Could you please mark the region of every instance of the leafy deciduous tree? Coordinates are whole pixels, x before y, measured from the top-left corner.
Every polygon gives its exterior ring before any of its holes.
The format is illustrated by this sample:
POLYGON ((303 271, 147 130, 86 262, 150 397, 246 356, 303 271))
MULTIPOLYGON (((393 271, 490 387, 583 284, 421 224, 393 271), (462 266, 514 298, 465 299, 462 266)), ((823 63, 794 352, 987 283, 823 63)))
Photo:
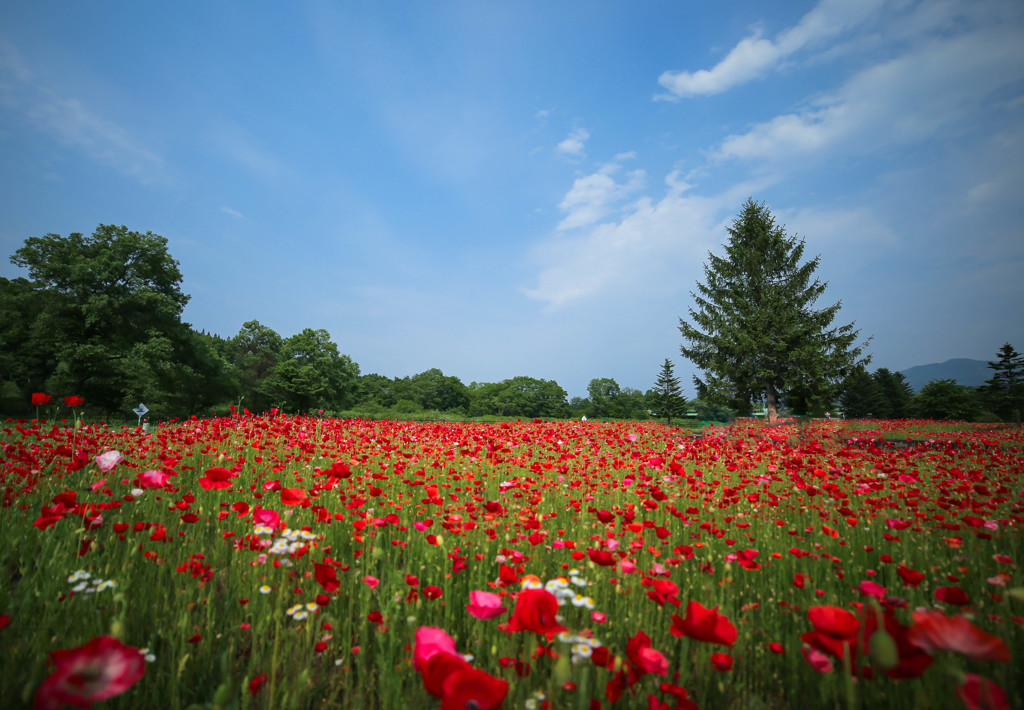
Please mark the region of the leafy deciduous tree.
POLYGON ((274 374, 269 378, 268 389, 275 394, 285 409, 300 412, 329 408, 344 409, 350 407, 355 398, 359 372, 358 367, 349 356, 339 353, 338 348, 326 330, 306 328, 284 341, 274 374))
MULTIPOLYGON (((28 238, 10 259, 14 264, 27 269, 34 289, 47 292, 29 336, 31 341, 51 354, 54 372, 50 379, 50 387, 80 394, 95 407, 112 411, 121 409, 135 394, 126 390, 128 381, 135 378, 140 359, 163 357, 167 349, 160 339, 175 342, 187 337, 179 316, 190 298, 180 290, 182 276, 175 261, 168 252, 166 239, 150 232, 142 233, 111 225, 100 225, 89 238, 77 232, 65 237, 55 234, 28 238)), ((148 362, 148 367, 157 368, 160 363, 148 362)))

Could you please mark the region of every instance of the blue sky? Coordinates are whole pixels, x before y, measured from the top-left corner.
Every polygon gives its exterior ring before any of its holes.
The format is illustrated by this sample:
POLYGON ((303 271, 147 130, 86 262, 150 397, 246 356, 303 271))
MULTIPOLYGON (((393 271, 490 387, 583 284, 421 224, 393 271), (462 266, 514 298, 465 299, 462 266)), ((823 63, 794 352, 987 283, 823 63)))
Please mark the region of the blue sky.
MULTIPOLYGON (((621 386, 647 390, 667 356, 687 383, 692 369, 679 353, 678 317, 685 316, 709 250, 720 253, 726 228, 749 196, 766 203, 788 231, 805 239, 809 256, 820 255, 827 302, 843 301, 840 317, 874 336, 872 366, 896 369, 958 357, 991 359, 1006 340, 1024 351, 1024 6, 1017 0, 822 0, 818 2, 484 2, 376 3, 288 2, 70 3, 39 0, 0 7, 0 240, 7 256, 32 235, 93 231, 102 222, 165 235, 184 275, 188 323, 229 338, 253 318, 287 336, 307 327, 324 328, 364 372, 403 377, 435 367, 466 382, 493 382, 519 375, 556 380, 572 395, 584 395, 590 378, 613 377, 621 386)), ((0 276, 22 275, 4 259, 0 276)))

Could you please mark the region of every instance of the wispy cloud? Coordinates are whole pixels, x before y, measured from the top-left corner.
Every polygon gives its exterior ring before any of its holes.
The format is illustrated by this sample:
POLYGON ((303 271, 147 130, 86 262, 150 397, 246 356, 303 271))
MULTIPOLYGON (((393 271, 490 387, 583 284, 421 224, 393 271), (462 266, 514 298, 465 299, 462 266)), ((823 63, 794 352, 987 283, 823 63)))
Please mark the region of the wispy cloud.
POLYGON ((555 234, 536 248, 535 257, 541 266, 535 287, 523 289, 524 295, 544 302, 554 309, 604 296, 609 293, 645 293, 673 291, 699 277, 702 263, 707 251, 722 241, 724 219, 747 196, 763 186, 748 183, 738 184, 716 196, 704 197, 691 193, 692 186, 674 172, 665 178, 666 189, 659 199, 643 196, 626 206, 613 220, 569 233, 555 234))
POLYGON ((614 161, 604 165, 596 173, 575 179, 572 187, 559 204, 560 209, 567 213, 558 226, 558 230, 568 230, 586 226, 598 221, 607 215, 616 204, 644 188, 646 173, 642 170, 631 171, 626 176, 626 182, 617 184, 613 175, 621 169, 619 162, 614 161))
POLYGON ((585 156, 585 150, 586 142, 590 137, 590 133, 584 128, 578 127, 573 129, 567 137, 556 145, 555 151, 562 155, 577 158, 581 158, 585 156))
POLYGON ((221 209, 222 212, 236 218, 244 218, 244 215, 237 211, 227 206, 222 206, 221 209))
POLYGON ((38 76, 29 62, 13 44, 0 38, 0 106, 10 115, 66 146, 86 155, 93 160, 128 176, 147 182, 163 178, 163 161, 126 127, 107 117, 85 99, 76 97, 73 91, 38 76))
POLYGON ((944 131, 956 131, 973 118, 992 111, 987 102, 994 92, 1024 79, 1024 44, 1014 40, 1017 28, 996 26, 979 29, 958 36, 929 38, 899 57, 864 68, 837 90, 813 102, 806 110, 784 115, 756 125, 744 133, 727 136, 716 151, 717 157, 747 160, 785 160, 866 151, 929 139, 944 131))
POLYGON ((275 184, 292 176, 293 172, 285 161, 275 152, 266 146, 262 140, 252 135, 240 126, 227 119, 219 119, 208 128, 207 139, 211 150, 247 171, 253 177, 268 184, 275 184))
POLYGON ((804 16, 797 25, 778 34, 774 40, 765 39, 759 30, 741 40, 722 61, 709 70, 687 71, 666 71, 659 77, 659 84, 670 91, 655 98, 674 100, 691 96, 717 94, 764 75, 781 65, 787 58, 801 50, 818 45, 858 26, 873 15, 885 4, 885 0, 823 0, 804 16))

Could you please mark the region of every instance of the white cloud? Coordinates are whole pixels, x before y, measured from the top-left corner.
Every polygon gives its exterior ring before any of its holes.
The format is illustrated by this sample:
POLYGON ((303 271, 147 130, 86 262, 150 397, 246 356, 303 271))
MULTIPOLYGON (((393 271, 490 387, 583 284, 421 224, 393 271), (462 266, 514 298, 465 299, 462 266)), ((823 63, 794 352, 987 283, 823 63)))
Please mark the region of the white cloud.
POLYGON ((558 226, 558 230, 568 230, 589 225, 605 217, 616 203, 644 188, 646 174, 642 169, 628 173, 626 183, 616 183, 613 176, 620 168, 619 163, 614 161, 605 165, 595 173, 577 179, 558 207, 567 213, 558 226))
POLYGON ((600 224, 569 234, 563 233, 538 246, 535 255, 541 265, 535 288, 522 289, 525 296, 545 302, 552 309, 599 298, 610 293, 665 293, 690 288, 701 275, 705 255, 724 240, 724 219, 748 196, 757 192, 763 185, 739 184, 712 198, 689 194, 690 186, 673 173, 666 178, 667 190, 657 201, 645 196, 629 205, 629 211, 617 221, 600 224))
POLYGON ((585 147, 586 141, 590 138, 590 134, 585 128, 577 127, 572 130, 567 138, 558 143, 555 149, 557 153, 568 156, 580 158, 585 156, 585 147))
POLYGON ((0 40, 0 106, 35 128, 60 142, 123 174, 146 182, 163 176, 163 161, 125 127, 107 118, 85 100, 76 98, 71 91, 40 78, 33 72, 27 60, 10 43, 0 40))
POLYGON ((1017 29, 997 26, 971 31, 962 35, 925 40, 901 56, 863 69, 835 92, 821 98, 805 110, 781 116, 754 126, 748 132, 727 137, 716 152, 718 157, 748 160, 805 160, 812 155, 821 158, 840 152, 861 153, 893 145, 919 142, 946 131, 969 129, 973 118, 982 117, 991 109, 986 103, 994 92, 1024 79, 1024 45, 1017 40, 1017 29))
POLYGON ((797 25, 778 34, 774 41, 762 38, 759 30, 741 40, 722 61, 709 70, 687 71, 666 71, 659 78, 659 83, 671 93, 656 98, 674 100, 688 96, 717 94, 761 76, 776 68, 784 59, 805 48, 812 47, 859 26, 877 12, 885 0, 823 0, 804 16, 797 25))
POLYGON ((236 218, 244 218, 244 215, 237 211, 227 206, 222 206, 221 209, 224 213, 236 218))

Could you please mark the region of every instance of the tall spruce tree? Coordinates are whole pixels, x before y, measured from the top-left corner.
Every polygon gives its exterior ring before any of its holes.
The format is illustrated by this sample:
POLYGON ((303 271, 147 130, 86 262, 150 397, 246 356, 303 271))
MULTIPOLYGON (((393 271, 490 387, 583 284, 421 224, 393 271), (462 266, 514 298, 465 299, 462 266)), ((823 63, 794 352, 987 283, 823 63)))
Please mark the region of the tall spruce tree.
POLYGON ((994 375, 986 384, 995 401, 997 414, 1006 419, 1012 419, 1019 425, 1021 421, 1021 411, 1024 401, 1024 355, 1019 354, 1009 343, 1005 343, 997 353, 998 361, 988 362, 988 367, 994 370, 994 375))
POLYGON ((828 285, 812 278, 821 257, 802 263, 804 242, 786 234, 784 227, 778 226, 766 205, 749 198, 730 228, 724 258, 710 253, 704 268, 706 283, 697 283, 697 293, 691 293, 697 306, 689 309, 691 323, 681 318, 679 328, 685 342, 680 352, 703 371, 704 378, 694 377, 699 396, 729 403, 742 414, 749 414, 754 400, 764 400, 769 423, 777 422, 779 398, 788 393, 813 393, 824 400, 832 397, 847 376, 870 359, 861 355, 867 343, 856 345, 859 333, 853 325, 833 326, 842 302, 818 310, 813 307, 828 285))
POLYGON ((680 417, 685 410, 687 402, 682 393, 679 379, 674 374, 674 366, 670 359, 666 358, 654 386, 652 402, 655 414, 659 417, 667 418, 667 423, 671 424, 672 417, 680 417))

